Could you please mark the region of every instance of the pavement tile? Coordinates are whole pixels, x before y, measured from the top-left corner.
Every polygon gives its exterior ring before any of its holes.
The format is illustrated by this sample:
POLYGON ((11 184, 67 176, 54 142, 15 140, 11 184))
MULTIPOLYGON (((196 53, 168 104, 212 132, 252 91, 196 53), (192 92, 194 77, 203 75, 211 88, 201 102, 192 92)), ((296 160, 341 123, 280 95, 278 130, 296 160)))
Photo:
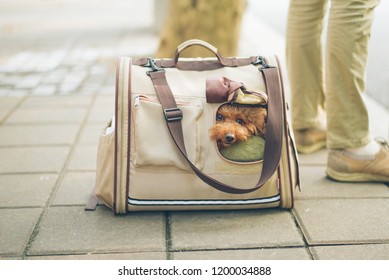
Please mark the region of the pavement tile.
POLYGON ((40 85, 34 89, 32 91, 32 95, 35 96, 53 96, 57 91, 57 87, 56 85, 52 85, 44 84, 45 85, 40 85))
POLYGON ((76 84, 78 85, 84 81, 88 75, 88 72, 85 70, 81 70, 83 71, 73 71, 68 73, 64 78, 61 83, 64 84, 76 84))
POLYGON ((296 191, 296 199, 303 199, 338 198, 355 198, 362 197, 360 198, 377 197, 377 198, 384 197, 389 197, 389 189, 384 183, 353 183, 337 182, 330 179, 325 175, 326 166, 305 166, 300 169, 300 175, 302 192, 296 191))
POLYGON ((4 174, 0 176, 0 207, 31 207, 38 206, 43 207, 46 203, 50 195, 57 180, 58 176, 57 174, 43 174, 4 174))
POLYGON ((56 255, 36 256, 32 256, 27 258, 27 260, 166 260, 166 252, 136 252, 132 253, 117 253, 109 254, 111 253, 103 254, 91 254, 69 255, 56 255))
POLYGON ((233 250, 202 251, 180 252, 173 252, 173 260, 309 260, 311 259, 309 254, 305 248, 266 248, 264 249, 233 250))
POLYGON ((41 208, 25 208, 21 209, 0 209, 0 231, 0 256, 20 256, 24 251, 31 234, 38 219, 42 210, 41 208))
POLYGON ((165 251, 165 218, 162 212, 134 213, 128 216, 114 216, 111 210, 106 207, 98 207, 96 211, 85 211, 83 207, 51 207, 40 224, 39 232, 29 248, 28 255, 74 254, 89 253, 117 253, 165 251))
POLYGON ((43 108, 20 108, 15 112, 6 120, 6 124, 11 124, 44 123, 80 123, 83 119, 86 113, 86 108, 62 108, 47 107, 43 108))
POLYGON ((328 152, 325 148, 321 150, 314 153, 308 154, 299 154, 298 157, 299 162, 300 166, 315 165, 325 165, 327 164, 327 160, 328 152))
POLYGON ((58 109, 58 107, 68 108, 73 109, 79 109, 79 107, 83 108, 89 106, 91 102, 91 97, 83 96, 62 96, 48 97, 44 96, 40 97, 38 96, 34 96, 26 99, 21 106, 22 109, 33 108, 40 109, 49 107, 58 109))
POLYGON ((16 88, 21 89, 32 89, 38 86, 42 80, 42 75, 36 74, 29 74, 19 79, 19 80, 15 85, 16 88))
POLYGON ((115 112, 115 99, 114 95, 110 95, 106 96, 98 96, 91 110, 88 120, 89 124, 91 122, 104 124, 106 123, 111 119, 115 112))
POLYGON ((303 245, 304 243, 300 234, 294 222, 291 212, 280 210, 247 210, 245 211, 213 211, 191 212, 173 212, 171 215, 171 241, 173 250, 200 249, 248 248, 280 246, 290 246, 303 245))
POLYGON ((0 127, 0 146, 10 146, 33 145, 70 145, 74 143, 77 133, 79 126, 75 124, 58 124, 56 125, 4 125, 0 127))
POLYGON ((389 226, 387 214, 389 213, 389 199, 385 198, 381 199, 370 198, 364 199, 361 198, 357 199, 297 200, 293 211, 297 214, 296 215, 309 244, 311 245, 320 244, 341 244, 356 243, 377 242, 377 240, 382 240, 389 241, 389 226))
POLYGON ((3 74, 0 76, 1 86, 2 87, 12 88, 20 81, 20 77, 19 75, 11 74, 7 73, 9 74, 3 74))
POLYGON ((389 244, 362 244, 364 245, 356 244, 358 245, 353 245, 341 246, 343 245, 335 246, 315 246, 310 248, 311 251, 315 259, 326 260, 389 260, 389 244))
POLYGON ((105 128, 105 126, 100 124, 87 124, 83 129, 80 136, 78 143, 83 145, 86 144, 97 145, 99 140, 99 138, 105 128))
POLYGON ((6 95, 6 96, 11 97, 24 97, 30 94, 30 90, 24 89, 9 89, 6 95))
POLYGON ((52 205, 85 205, 88 199, 94 188, 95 180, 95 172, 69 172, 65 174, 65 175, 55 195, 52 205))
POLYGON ((16 107, 21 100, 22 97, 0 97, 0 122, 16 107))
POLYGON ((67 168, 69 170, 73 170, 91 171, 96 170, 97 150, 97 145, 93 145, 87 144, 89 145, 78 145, 75 149, 70 160, 69 164, 67 168))
POLYGON ((75 93, 80 86, 80 84, 76 83, 72 84, 61 84, 59 87, 59 94, 62 95, 67 95, 75 93))
POLYGON ((31 51, 24 51, 16 54, 10 57, 9 58, 4 64, 0 65, 0 72, 7 73, 13 73, 15 72, 28 62, 33 56, 33 52, 31 51))
POLYGON ((5 97, 10 96, 11 90, 10 88, 3 86, 3 88, 0 84, 0 98, 1 98, 5 97))
POLYGON ((69 152, 69 147, 14 147, 10 148, 0 148, 0 158, 2 159, 0 162, 0 173, 11 173, 34 172, 59 172, 62 168, 69 152))
POLYGON ((58 68, 53 71, 50 72, 46 75, 42 81, 42 84, 53 84, 57 85, 61 83, 63 79, 67 74, 70 71, 67 69, 62 68, 58 68))

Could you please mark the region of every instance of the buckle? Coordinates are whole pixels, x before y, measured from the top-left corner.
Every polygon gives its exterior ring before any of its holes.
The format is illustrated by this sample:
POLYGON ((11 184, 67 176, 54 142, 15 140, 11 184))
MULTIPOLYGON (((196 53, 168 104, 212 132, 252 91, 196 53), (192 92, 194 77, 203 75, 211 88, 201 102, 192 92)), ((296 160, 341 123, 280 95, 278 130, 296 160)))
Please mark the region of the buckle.
POLYGON ((154 59, 151 58, 147 58, 147 64, 143 65, 145 67, 149 67, 152 69, 150 70, 145 73, 149 76, 150 76, 150 73, 159 72, 164 72, 166 71, 162 68, 158 68, 155 63, 154 59))
POLYGON ((263 66, 265 68, 275 68, 277 67, 267 64, 267 63, 264 57, 262 56, 257 56, 255 61, 251 63, 254 65, 258 65, 259 64, 263 66))
POLYGON ((168 109, 164 109, 164 113, 165 119, 167 122, 178 121, 182 120, 183 116, 182 111, 178 108, 166 108, 168 109))

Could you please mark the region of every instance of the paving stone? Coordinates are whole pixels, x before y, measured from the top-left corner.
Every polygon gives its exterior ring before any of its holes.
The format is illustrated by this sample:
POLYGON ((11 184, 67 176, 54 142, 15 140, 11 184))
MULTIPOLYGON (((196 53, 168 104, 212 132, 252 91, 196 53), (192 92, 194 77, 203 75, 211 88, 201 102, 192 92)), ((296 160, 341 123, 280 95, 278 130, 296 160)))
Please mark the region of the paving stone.
POLYGON ((0 121, 2 121, 18 104, 21 100, 21 97, 0 97, 0 121))
POLYGON ((355 244, 357 245, 350 245, 328 246, 319 246, 311 247, 310 249, 314 255, 315 259, 328 260, 389 260, 389 244, 366 244, 361 245, 355 244))
POLYGON ((40 59, 38 66, 36 67, 36 71, 45 72, 52 71, 58 67, 61 63, 67 54, 68 51, 64 49, 60 50, 57 50, 44 53, 44 59, 40 59))
POLYGON ((237 250, 204 251, 178 252, 173 252, 173 259, 178 260, 309 260, 311 259, 309 254, 305 248, 268 248, 264 249, 259 249, 237 250))
POLYGON ((32 89, 38 86, 42 80, 42 76, 37 74, 29 74, 31 75, 27 75, 21 78, 16 85, 16 88, 21 89, 32 89))
POLYGON ((97 145, 101 134, 104 129, 105 126, 98 124, 85 125, 81 133, 78 144, 88 144, 97 145))
POLYGON ((6 75, 2 75, 0 80, 1 82, 1 86, 3 87, 7 86, 10 87, 14 87, 20 80, 21 79, 19 75, 8 74, 6 75))
POLYGON ((17 70, 17 72, 22 73, 39 72, 43 71, 47 71, 46 67, 42 69, 42 65, 47 58, 48 56, 48 52, 36 52, 36 51, 31 54, 31 56, 27 62, 21 65, 20 66, 17 70))
POLYGON ((117 253, 165 251, 165 219, 163 213, 133 213, 128 216, 114 216, 111 210, 106 207, 98 207, 95 212, 85 211, 83 207, 52 207, 44 217, 40 226, 39 232, 29 248, 27 255, 75 254, 96 253, 117 253))
POLYGON ((43 84, 55 84, 57 85, 61 83, 66 75, 68 74, 69 70, 67 69, 61 68, 59 68, 52 71, 47 74, 42 81, 43 84))
POLYGON ((78 85, 84 81, 88 74, 86 70, 82 70, 84 71, 73 71, 68 73, 64 78, 62 82, 62 84, 76 84, 78 85))
POLYGON ((34 89, 32 91, 32 95, 37 96, 35 95, 47 96, 51 96, 55 94, 57 90, 57 86, 55 85, 50 85, 44 84, 46 85, 40 85, 34 89))
POLYGON ((111 96, 113 97, 115 93, 115 88, 114 83, 108 83, 108 84, 104 86, 99 89, 98 93, 102 95, 111 96))
POLYGON ((288 246, 303 245, 303 240, 295 224, 292 216, 289 211, 272 210, 250 210, 246 211, 213 211, 191 212, 175 212, 171 214, 171 241, 173 250, 200 249, 248 248, 252 248, 278 246, 288 246))
POLYGON ((48 107, 44 108, 20 108, 9 117, 6 121, 6 123, 11 124, 18 124, 25 123, 23 124, 32 123, 81 123, 85 115, 87 110, 84 108, 75 108, 71 109, 67 108, 61 108, 48 107))
POLYGON ((31 90, 23 89, 13 89, 9 90, 9 91, 7 96, 12 97, 23 97, 29 95, 30 91, 31 90))
POLYGON ((92 108, 88 118, 88 123, 94 123, 105 124, 114 116, 115 112, 115 101, 114 96, 105 96, 102 99, 100 95, 99 98, 97 98, 95 103, 92 108))
POLYGON ((75 149, 71 158, 67 169, 70 170, 76 170, 91 171, 96 170, 97 149, 97 145, 78 145, 75 149))
POLYGON ((58 90, 60 95, 67 95, 73 93, 75 93, 80 86, 80 84, 62 84, 59 86, 59 90, 58 90))
POLYGON ((46 203, 58 178, 57 174, 43 174, 4 174, 0 176, 0 207, 33 207, 38 206, 43 207, 46 203))
POLYGON ((0 66, 0 72, 7 73, 13 73, 16 71, 31 59, 33 55, 33 52, 29 51, 23 51, 25 52, 20 52, 10 57, 5 64, 1 65, 0 66))
POLYGON ((33 256, 26 258, 29 260, 166 260, 166 252, 136 252, 132 253, 125 253, 109 254, 111 253, 103 254, 91 254, 69 255, 57 255, 37 256, 33 256))
POLYGON ((79 125, 67 124, 59 124, 57 125, 4 125, 0 127, 0 146, 9 146, 32 145, 70 145, 74 143, 77 133, 79 125))
POLYGON ((302 192, 296 191, 296 199, 307 199, 311 198, 315 199, 322 198, 337 198, 378 197, 376 198, 385 197, 389 197, 389 189, 384 183, 353 183, 337 182, 330 179, 325 175, 326 166, 305 166, 300 169, 300 178, 301 180, 302 192))
POLYGON ((4 87, 0 87, 0 98, 9 96, 9 93, 12 91, 8 88, 4 87))
POLYGON ((25 100, 21 106, 21 109, 30 109, 37 108, 35 109, 54 108, 67 108, 76 109, 88 107, 91 102, 91 97, 83 96, 72 97, 66 96, 44 97, 35 96, 29 98, 25 100))
POLYGON ((0 148, 0 169, 0 173, 9 173, 32 172, 59 172, 62 168, 69 151, 69 147, 14 147, 10 148, 0 148))
POLYGON ((389 212, 389 199, 361 199, 339 199, 317 200, 298 200, 295 204, 294 211, 297 215, 308 242, 312 245, 319 244, 338 244, 376 242, 378 240, 384 240, 389 241, 389 224, 387 215, 389 212))
POLYGON ((85 205, 94 188, 95 180, 96 175, 95 172, 67 172, 64 177, 55 196, 52 205, 85 205))
POLYGON ((301 166, 312 165, 325 165, 326 167, 327 161, 328 152, 326 149, 322 149, 322 150, 309 154, 300 154, 298 155, 299 163, 301 166))
POLYGON ((24 251, 31 234, 38 219, 42 210, 41 208, 24 208, 22 209, 0 209, 0 256, 20 256, 24 251))

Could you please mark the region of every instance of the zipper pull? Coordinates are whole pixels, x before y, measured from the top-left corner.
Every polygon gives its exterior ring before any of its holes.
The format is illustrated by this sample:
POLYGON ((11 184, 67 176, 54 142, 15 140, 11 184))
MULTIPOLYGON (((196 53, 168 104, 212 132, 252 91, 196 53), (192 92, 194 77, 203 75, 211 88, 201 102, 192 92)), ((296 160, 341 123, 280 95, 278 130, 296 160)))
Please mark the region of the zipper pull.
POLYGON ((133 104, 134 104, 134 108, 137 109, 139 108, 140 100, 140 96, 135 96, 133 104))

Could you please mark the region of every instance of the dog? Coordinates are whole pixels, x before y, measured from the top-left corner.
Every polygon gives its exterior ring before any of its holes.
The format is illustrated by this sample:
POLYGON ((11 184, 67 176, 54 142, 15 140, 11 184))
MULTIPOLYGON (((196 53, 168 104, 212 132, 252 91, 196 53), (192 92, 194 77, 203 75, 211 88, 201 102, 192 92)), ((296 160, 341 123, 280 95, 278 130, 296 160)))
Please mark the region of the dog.
POLYGON ((267 109, 262 107, 237 106, 226 104, 218 108, 216 115, 216 124, 209 129, 209 135, 211 140, 215 140, 219 149, 226 148, 240 141, 243 142, 248 140, 250 136, 256 135, 265 138, 266 131, 267 109))

